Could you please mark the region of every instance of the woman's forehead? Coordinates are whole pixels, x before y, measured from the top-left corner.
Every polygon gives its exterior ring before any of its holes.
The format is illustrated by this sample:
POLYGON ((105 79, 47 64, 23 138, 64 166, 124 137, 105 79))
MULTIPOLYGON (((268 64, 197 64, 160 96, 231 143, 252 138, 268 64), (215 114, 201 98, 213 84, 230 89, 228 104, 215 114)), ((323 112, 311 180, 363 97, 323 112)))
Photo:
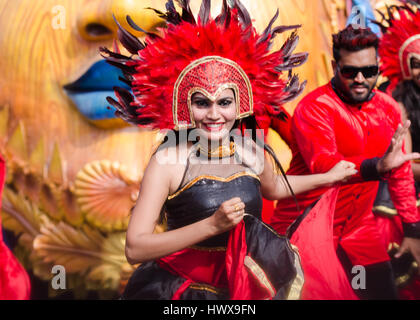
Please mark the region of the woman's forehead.
MULTIPOLYGON (((217 99, 226 98, 234 98, 234 92, 232 89, 228 88, 222 91, 216 96, 215 97, 217 101, 217 99)), ((192 98, 203 98, 211 100, 213 100, 213 98, 201 92, 197 92, 192 95, 192 98)))

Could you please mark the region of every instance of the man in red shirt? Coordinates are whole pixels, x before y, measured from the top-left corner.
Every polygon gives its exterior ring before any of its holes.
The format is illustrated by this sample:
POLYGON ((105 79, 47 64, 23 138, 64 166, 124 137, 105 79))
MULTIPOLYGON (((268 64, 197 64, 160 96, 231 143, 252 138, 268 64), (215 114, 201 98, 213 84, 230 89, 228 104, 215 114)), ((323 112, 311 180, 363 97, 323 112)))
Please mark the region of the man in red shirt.
MULTIPOLYGON (((420 216, 416 208, 416 200, 410 161, 401 161, 402 165, 396 169, 389 171, 384 157, 395 131, 408 128, 401 129, 401 114, 398 105, 391 97, 374 89, 378 76, 378 38, 370 29, 354 28, 350 26, 333 36, 333 51, 335 59, 332 63, 335 75, 331 82, 309 93, 298 105, 291 121, 292 138, 290 144, 293 156, 287 175, 300 175, 326 172, 342 159, 355 163, 359 173, 340 188, 334 216, 334 240, 339 258, 350 277, 353 266, 360 265, 365 267, 366 277, 366 290, 355 290, 360 298, 373 299, 396 299, 397 295, 388 254, 372 213, 372 208, 380 179, 388 179, 391 196, 396 208, 404 223, 405 247, 412 252, 418 262, 420 262, 420 216)), ((272 226, 281 234, 285 234, 288 227, 302 214, 303 210, 320 198, 326 189, 318 189, 298 196, 299 209, 293 199, 279 202, 271 221, 272 226)))

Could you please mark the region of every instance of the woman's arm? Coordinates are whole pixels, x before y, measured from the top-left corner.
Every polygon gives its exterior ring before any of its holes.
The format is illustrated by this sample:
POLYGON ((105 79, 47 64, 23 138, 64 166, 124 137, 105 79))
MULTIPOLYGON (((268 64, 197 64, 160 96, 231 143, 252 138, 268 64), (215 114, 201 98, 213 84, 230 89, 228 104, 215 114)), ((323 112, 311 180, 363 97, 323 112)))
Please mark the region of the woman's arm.
POLYGON ((138 199, 131 216, 127 232, 125 250, 127 259, 130 264, 135 264, 151 260, 165 256, 200 242, 211 237, 231 229, 243 219, 243 210, 245 206, 239 198, 235 198, 223 203, 217 211, 210 217, 190 225, 174 230, 157 234, 153 233, 158 220, 161 209, 168 196, 170 183, 174 171, 172 166, 159 164, 155 156, 150 161, 143 178, 138 199))
MULTIPOLYGON (((412 139, 410 131, 408 131, 405 137, 404 146, 405 144, 405 149, 406 153, 412 153, 412 139)), ((420 163, 416 162, 417 161, 412 161, 412 169, 415 181, 420 181, 420 163)), ((407 113, 403 104, 399 102, 399 106, 401 111, 403 123, 405 123, 408 118, 407 113)))
MULTIPOLYGON (((302 193, 322 187, 332 186, 333 185, 340 182, 345 182, 348 178, 357 173, 356 166, 352 163, 344 160, 337 163, 332 169, 325 173, 321 174, 303 175, 293 176, 287 175, 287 178, 291 186, 293 191, 296 195, 302 193)), ((285 181, 283 176, 277 174, 273 171, 273 167, 270 160, 266 158, 264 164, 264 169, 260 177, 262 195, 269 200, 277 200, 289 197, 292 195, 285 181)))
MULTIPOLYGON (((420 163, 415 160, 413 160, 411 164, 412 169, 415 182, 416 181, 420 181, 420 163)), ((408 132, 405 138, 405 149, 407 153, 411 153, 412 151, 412 140, 410 132, 408 132)))

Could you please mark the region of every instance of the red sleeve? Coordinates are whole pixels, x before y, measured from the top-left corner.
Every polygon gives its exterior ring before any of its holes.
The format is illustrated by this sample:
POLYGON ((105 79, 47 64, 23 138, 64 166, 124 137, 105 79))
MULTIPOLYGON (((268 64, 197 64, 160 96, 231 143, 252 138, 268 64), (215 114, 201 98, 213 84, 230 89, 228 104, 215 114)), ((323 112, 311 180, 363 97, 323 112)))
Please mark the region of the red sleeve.
POLYGON ((329 170, 341 160, 344 160, 355 163, 358 173, 348 182, 351 183, 364 181, 360 174, 360 168, 361 164, 366 158, 362 156, 346 157, 337 151, 336 135, 334 131, 334 110, 326 105, 321 106, 314 102, 309 105, 300 104, 294 114, 292 122, 292 131, 301 154, 311 173, 323 173, 329 170))

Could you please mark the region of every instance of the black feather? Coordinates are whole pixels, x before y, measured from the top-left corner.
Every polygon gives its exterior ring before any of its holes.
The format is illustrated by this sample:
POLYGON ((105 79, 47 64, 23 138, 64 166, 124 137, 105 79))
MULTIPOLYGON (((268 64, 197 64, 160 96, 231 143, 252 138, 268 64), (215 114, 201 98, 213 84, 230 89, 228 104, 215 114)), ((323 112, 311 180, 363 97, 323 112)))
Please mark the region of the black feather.
POLYGON ((123 64, 110 60, 106 57, 103 57, 106 59, 107 63, 120 69, 124 72, 127 73, 131 74, 135 74, 136 72, 135 67, 133 66, 128 66, 124 64, 123 64))
POLYGON ((128 23, 132 28, 136 30, 144 33, 148 36, 154 39, 159 38, 160 38, 159 36, 153 33, 149 32, 146 31, 137 25, 128 14, 126 17, 126 19, 128 23))
POLYGON ((179 5, 181 6, 182 10, 182 20, 192 24, 195 25, 196 25, 196 21, 194 16, 192 12, 189 4, 190 2, 190 0, 176 0, 179 5))
POLYGON ((215 22, 219 25, 225 25, 225 24, 228 18, 230 24, 230 7, 227 3, 227 0, 223 0, 221 13, 215 18, 215 22))
POLYGON ((99 50, 102 53, 108 54, 109 56, 114 58, 116 59, 120 59, 122 61, 127 61, 132 60, 131 58, 121 54, 117 53, 114 52, 105 47, 100 47, 99 50))
POLYGON ((234 9, 235 7, 238 11, 240 21, 242 24, 244 29, 248 28, 252 23, 251 18, 249 13, 245 7, 240 1, 241 0, 234 0, 234 9))
POLYGON ((201 23, 201 24, 206 25, 210 18, 211 4, 211 0, 202 0, 201 7, 200 5, 199 15, 201 23))
POLYGON ((276 20, 277 20, 279 14, 279 10, 277 9, 276 13, 272 19, 270 21, 268 25, 265 30, 264 30, 257 43, 265 42, 272 33, 272 26, 275 21, 276 20))
POLYGON ((118 79, 122 82, 126 84, 130 87, 132 86, 132 82, 127 79, 124 77, 118 77, 118 79))
POLYGON ((166 21, 175 25, 178 25, 182 20, 180 15, 176 10, 173 0, 168 0, 166 4, 166 11, 167 9, 166 17, 166 21))
POLYGON ((131 104, 134 100, 134 98, 130 91, 126 89, 119 87, 113 87, 114 91, 118 98, 119 98, 120 102, 123 102, 123 106, 127 107, 127 108, 131 107, 131 104))
POLYGON ((283 100, 282 98, 282 103, 290 102, 291 101, 298 97, 303 91, 305 89, 307 82, 306 80, 303 82, 298 86, 294 85, 293 88, 288 89, 287 87, 285 91, 289 93, 288 94, 283 100))
POLYGON ((118 27, 118 36, 119 40, 124 47, 131 53, 134 54, 138 54, 138 51, 142 50, 146 47, 145 46, 139 39, 126 30, 119 24, 114 15, 113 16, 114 20, 116 23, 118 27))
POLYGON ((275 67, 275 70, 279 72, 291 70, 292 69, 298 67, 302 65, 307 61, 309 54, 305 52, 301 53, 294 54, 285 59, 282 64, 275 67))
POLYGON ((299 35, 298 37, 297 32, 293 32, 290 36, 285 42, 282 47, 281 50, 285 58, 289 57, 293 52, 296 48, 298 44, 299 40, 299 35))
POLYGON ((300 28, 302 25, 291 25, 289 26, 279 26, 275 27, 272 31, 272 37, 273 39, 276 34, 279 34, 289 30, 296 29, 300 28))

